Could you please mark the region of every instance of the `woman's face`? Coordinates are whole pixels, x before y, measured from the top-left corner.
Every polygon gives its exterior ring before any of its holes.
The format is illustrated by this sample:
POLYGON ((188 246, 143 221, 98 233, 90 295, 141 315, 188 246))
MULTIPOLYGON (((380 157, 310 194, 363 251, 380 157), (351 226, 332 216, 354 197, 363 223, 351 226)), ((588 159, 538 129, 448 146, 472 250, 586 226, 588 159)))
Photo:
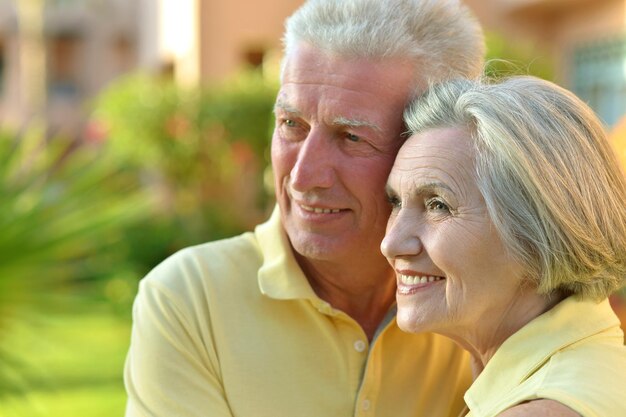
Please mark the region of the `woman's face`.
POLYGON ((387 191, 392 210, 381 249, 396 272, 397 282, 398 325, 405 331, 432 331, 455 335, 471 332, 483 325, 498 327, 511 306, 517 303, 518 292, 523 273, 521 268, 508 254, 492 223, 483 197, 476 183, 471 138, 466 130, 458 128, 436 128, 410 137, 400 150, 388 180, 387 191))

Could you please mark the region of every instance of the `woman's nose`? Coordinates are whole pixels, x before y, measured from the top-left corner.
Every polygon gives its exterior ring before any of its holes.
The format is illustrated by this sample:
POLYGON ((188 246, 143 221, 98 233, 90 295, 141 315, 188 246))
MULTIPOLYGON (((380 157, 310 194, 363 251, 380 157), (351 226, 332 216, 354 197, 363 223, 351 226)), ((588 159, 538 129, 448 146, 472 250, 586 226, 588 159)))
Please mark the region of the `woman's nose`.
POLYGON ((423 248, 422 242, 417 233, 418 225, 416 219, 411 220, 410 216, 400 213, 390 218, 386 233, 381 243, 381 251, 386 258, 391 259, 401 257, 414 256, 418 255, 422 252, 423 248))

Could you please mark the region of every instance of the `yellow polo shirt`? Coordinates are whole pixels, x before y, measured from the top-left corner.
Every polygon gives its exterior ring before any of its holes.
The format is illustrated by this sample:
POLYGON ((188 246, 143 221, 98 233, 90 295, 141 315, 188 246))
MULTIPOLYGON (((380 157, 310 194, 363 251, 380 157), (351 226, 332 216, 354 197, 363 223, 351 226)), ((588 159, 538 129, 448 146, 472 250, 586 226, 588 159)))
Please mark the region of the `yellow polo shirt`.
POLYGON ((407 334, 397 328, 393 310, 370 345, 361 327, 351 318, 316 296, 295 260, 275 210, 270 220, 248 233, 232 238, 188 248, 167 259, 142 280, 134 306, 132 339, 125 369, 125 382, 128 394, 126 417, 227 417, 338 417, 361 416, 397 417, 432 417, 457 416, 463 406, 462 396, 471 381, 467 355, 446 338, 431 334, 407 334))
POLYGON ((504 342, 465 395, 465 400, 471 411, 467 416, 476 417, 492 417, 521 402, 542 398, 555 400, 570 407, 584 417, 626 417, 626 348, 619 320, 606 300, 599 304, 589 301, 583 302, 570 297, 529 323, 504 342))

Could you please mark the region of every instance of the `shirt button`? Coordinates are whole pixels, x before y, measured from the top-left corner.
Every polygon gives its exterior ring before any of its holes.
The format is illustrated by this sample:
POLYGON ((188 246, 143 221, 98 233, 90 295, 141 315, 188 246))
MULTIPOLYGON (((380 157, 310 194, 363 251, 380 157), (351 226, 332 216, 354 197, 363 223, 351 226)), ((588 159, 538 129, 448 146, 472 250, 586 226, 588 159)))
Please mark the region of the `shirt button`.
POLYGON ((362 402, 362 409, 366 411, 370 409, 371 405, 371 402, 367 399, 362 402))
POLYGON ((361 340, 358 340, 354 342, 354 348, 357 352, 361 352, 365 351, 366 347, 366 343, 365 342, 361 340))

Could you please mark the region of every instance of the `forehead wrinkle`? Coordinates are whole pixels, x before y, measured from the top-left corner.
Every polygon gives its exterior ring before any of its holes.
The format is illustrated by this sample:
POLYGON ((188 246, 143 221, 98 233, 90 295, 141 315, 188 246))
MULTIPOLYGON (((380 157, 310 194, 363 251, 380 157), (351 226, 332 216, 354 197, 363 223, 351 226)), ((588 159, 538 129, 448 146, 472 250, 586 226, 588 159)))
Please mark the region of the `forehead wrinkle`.
POLYGON ((454 198, 456 202, 458 199, 465 200, 467 190, 464 189, 463 184, 458 182, 456 178, 450 176, 448 172, 435 168, 435 171, 424 167, 399 167, 395 166, 389 178, 389 185, 394 184, 397 188, 396 194, 405 196, 405 198, 411 198, 410 195, 419 198, 428 195, 446 195, 454 198))
POLYGON ((410 194, 418 194, 429 193, 440 190, 445 190, 451 193, 456 193, 454 189, 442 181, 425 179, 423 174, 418 173, 422 168, 406 167, 408 168, 395 166, 394 167, 388 179, 386 190, 392 191, 396 191, 392 184, 394 182, 399 182, 400 190, 405 192, 410 190, 410 194))
POLYGON ((432 184, 438 183, 443 188, 451 191, 456 188, 456 193, 464 194, 466 185, 464 181, 476 182, 475 162, 472 150, 463 149, 437 144, 426 145, 431 149, 425 149, 421 143, 413 141, 402 146, 395 163, 402 160, 405 166, 394 166, 395 170, 410 179, 414 179, 412 186, 417 187, 421 185, 417 182, 425 177, 440 177, 445 181, 432 181, 432 184), (463 158, 467 158, 468 164, 461 163, 463 158), (452 186, 445 186, 446 182, 452 186))

